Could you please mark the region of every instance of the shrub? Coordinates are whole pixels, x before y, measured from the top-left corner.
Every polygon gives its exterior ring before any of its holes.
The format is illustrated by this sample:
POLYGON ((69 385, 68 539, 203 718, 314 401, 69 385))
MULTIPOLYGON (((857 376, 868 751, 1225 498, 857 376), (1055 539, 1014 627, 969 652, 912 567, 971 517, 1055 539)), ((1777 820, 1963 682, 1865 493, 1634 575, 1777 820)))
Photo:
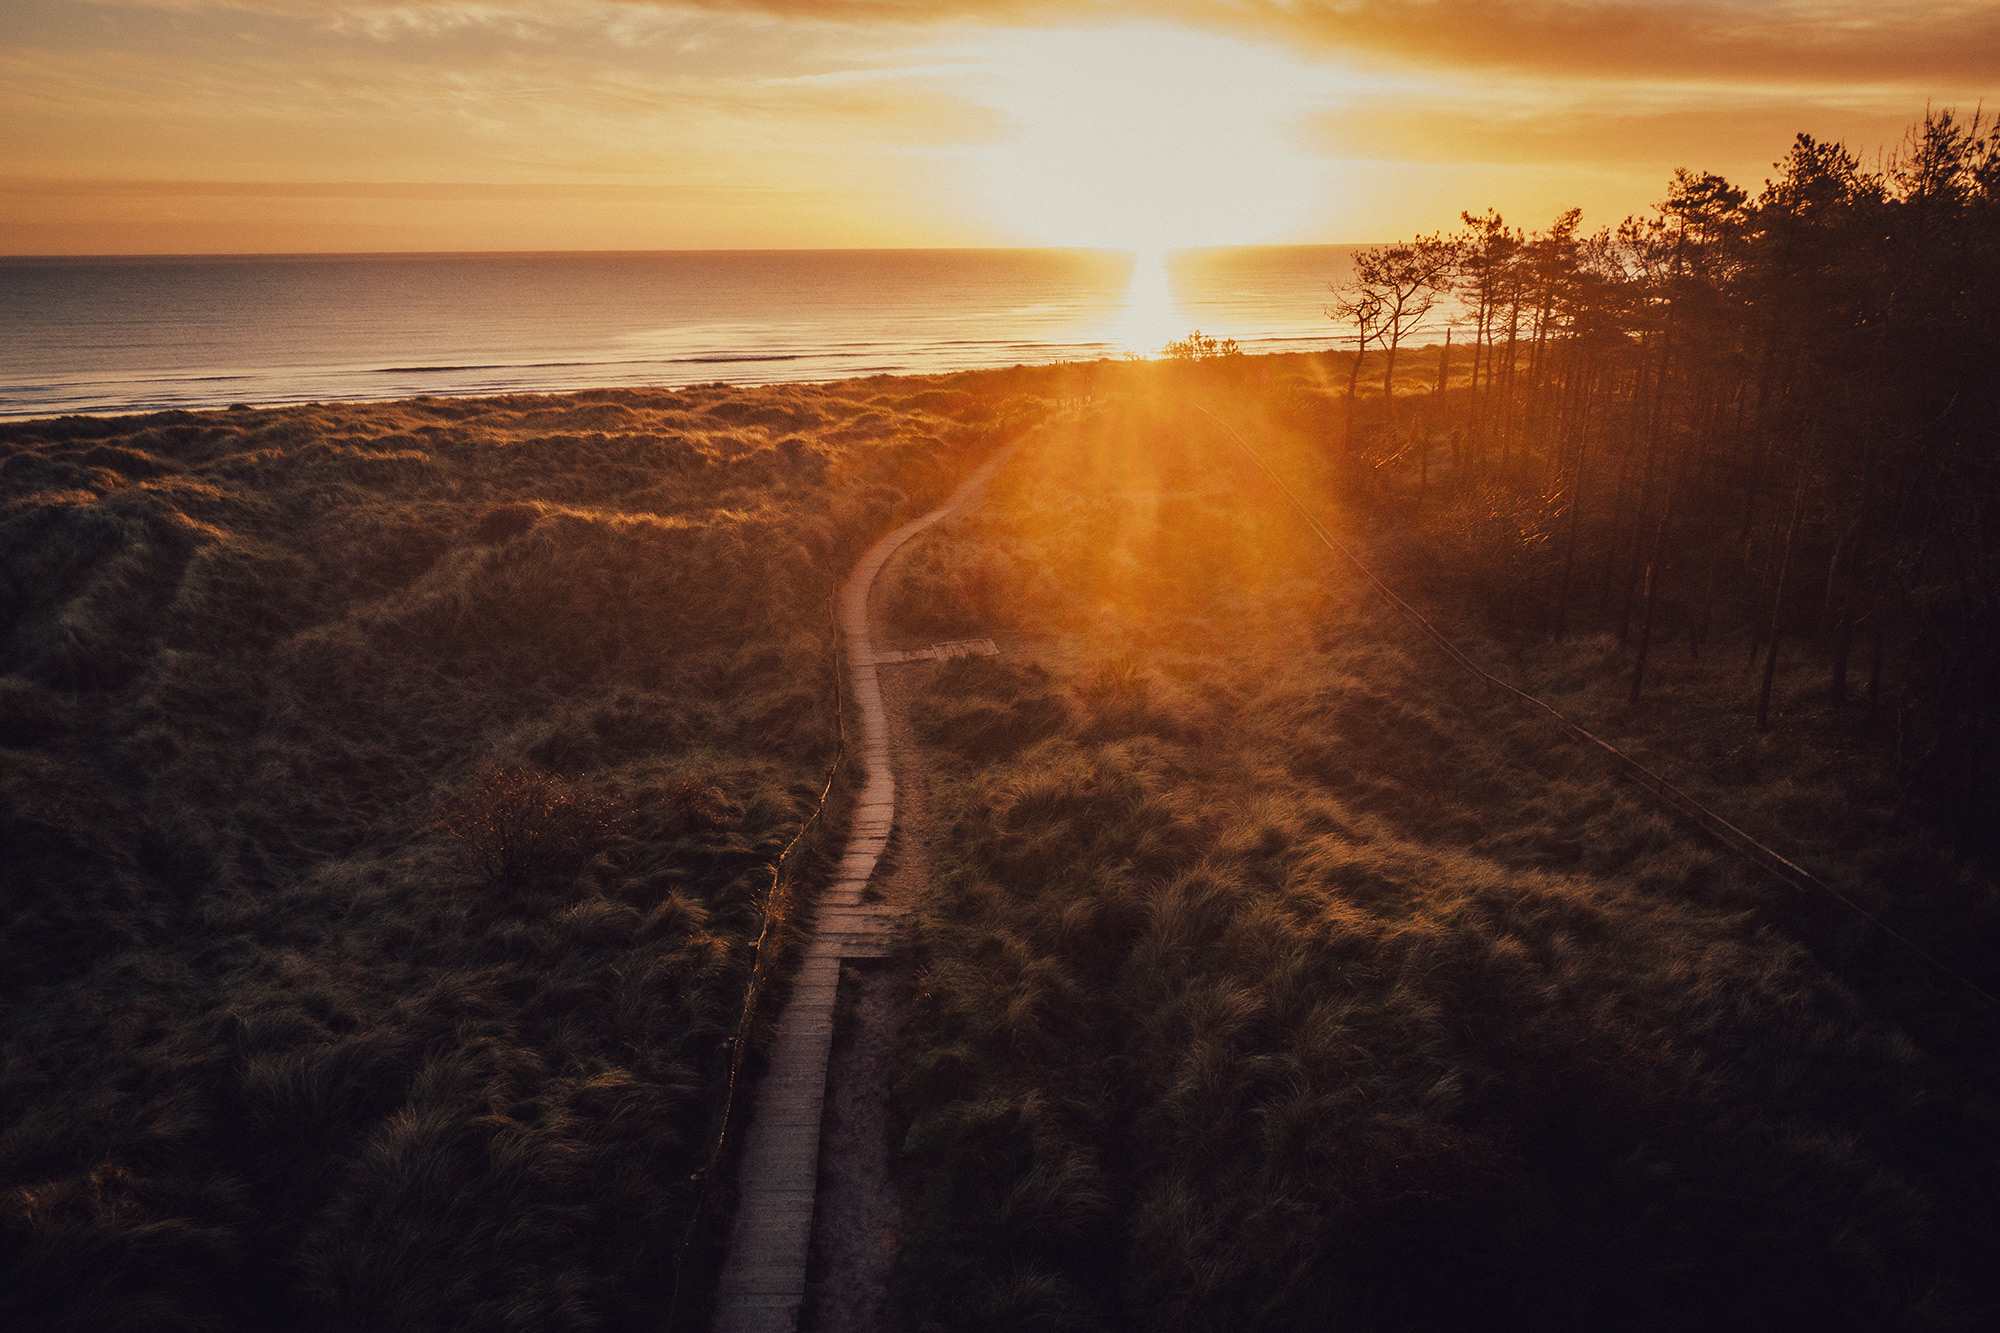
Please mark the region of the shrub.
POLYGON ((1059 731, 1067 722, 1068 708, 1050 688, 1049 675, 1039 667, 1019 668, 993 658, 966 656, 947 660, 939 669, 936 688, 925 693, 919 705, 916 724, 927 738, 983 763, 1001 758, 1059 731))
POLYGON ((504 502, 487 507, 477 518, 475 532, 477 539, 483 544, 496 545, 516 536, 524 534, 534 527, 541 516, 540 508, 526 502, 504 502))
POLYGON ((517 767, 492 771, 473 793, 448 805, 439 822, 448 836, 465 847, 489 885, 513 887, 575 875, 603 845, 612 830, 612 820, 602 804, 577 791, 560 777, 537 770, 517 767))
POLYGON ((668 796, 668 803, 691 829, 710 830, 722 827, 729 819, 729 809, 725 798, 719 789, 698 779, 690 778, 677 783, 668 796))
POLYGON ((1241 352, 1234 338, 1217 338, 1195 329, 1184 339, 1169 341, 1163 348, 1164 355, 1169 359, 1192 360, 1202 360, 1226 357, 1241 357, 1241 352))

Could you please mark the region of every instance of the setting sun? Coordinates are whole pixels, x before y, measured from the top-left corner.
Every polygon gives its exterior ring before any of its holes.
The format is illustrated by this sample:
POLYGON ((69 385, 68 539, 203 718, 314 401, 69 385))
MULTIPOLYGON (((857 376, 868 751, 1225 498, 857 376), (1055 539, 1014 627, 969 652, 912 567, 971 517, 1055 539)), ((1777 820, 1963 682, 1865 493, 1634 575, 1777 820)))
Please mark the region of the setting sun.
POLYGON ((1314 165, 1293 142, 1309 81, 1303 68, 1278 51, 1180 29, 1136 25, 1112 30, 1010 33, 981 45, 994 87, 990 104, 1007 118, 1014 134, 984 156, 986 205, 1030 241, 1154 252, 1199 245, 1254 244, 1291 236, 1309 202, 1314 165))

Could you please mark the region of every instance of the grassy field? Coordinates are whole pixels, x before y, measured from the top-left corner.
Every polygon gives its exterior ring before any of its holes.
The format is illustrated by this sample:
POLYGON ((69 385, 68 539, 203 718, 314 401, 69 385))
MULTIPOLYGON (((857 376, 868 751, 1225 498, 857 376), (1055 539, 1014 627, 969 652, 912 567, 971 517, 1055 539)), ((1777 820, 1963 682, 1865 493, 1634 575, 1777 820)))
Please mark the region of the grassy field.
POLYGON ((921 913, 921 987, 901 1080, 900 1169, 913 1206, 897 1286, 906 1322, 926 1328, 1987 1328, 2000 1316, 2000 1090, 1992 1019, 1846 908, 1770 883, 1698 839, 1589 755, 1467 681, 1325 553, 1194 404, 1211 407, 1479 658, 1637 753, 1992 990, 2000 924, 1993 885, 1912 821, 1854 719, 1816 704, 1812 671, 1781 673, 1779 727, 1752 731, 1738 654, 1660 652, 1642 705, 1624 704, 1624 653, 1592 625, 1554 642, 1503 595, 1535 516, 1496 511, 1438 455, 1420 484, 1408 457, 1338 465, 1342 376, 1329 358, 1258 358, 1217 366, 1118 366, 751 390, 703 388, 29 423, 0 428, 0 1324, 36 1329, 639 1328, 657 1324, 704 1157, 773 857, 813 803, 835 749, 829 594, 868 540, 941 497, 1002 438, 1044 421, 979 505, 915 549, 884 591, 897 630, 919 641, 993 635, 1005 653, 942 665, 917 704, 938 769, 947 863, 921 913))
MULTIPOLYGON (((940 769, 950 859, 922 913, 918 1014, 905 1055, 901 1172, 914 1207, 898 1279, 903 1312, 918 1329, 1985 1328, 2000 1316, 1995 1019, 1838 904, 1771 883, 1689 832, 1585 751, 1469 682, 1313 543, 1191 402, 1236 422, 1298 489, 1422 594, 1474 654, 1636 750, 1912 936, 1967 968, 2000 956, 1993 886, 1899 813, 1866 758, 1793 680, 1787 727, 1753 736, 1741 683, 1717 662, 1662 665, 1658 693, 1627 709, 1617 648, 1601 637, 1537 638, 1482 598, 1477 560, 1506 558, 1505 523, 1458 501, 1463 568, 1439 568, 1442 543, 1394 476, 1349 489, 1353 508, 1335 507, 1336 402, 1311 362, 1224 368, 1108 368, 1073 392, 1090 406, 1071 428, 1038 436, 995 482, 986 505, 940 530, 903 569, 889 604, 910 634, 997 637, 1006 652, 941 668, 918 705, 940 769)), ((1449 472, 1432 472, 1433 505, 1451 496, 1449 472)))
POLYGON ((1045 410, 1032 372, 759 390, 622 391, 29 423, 0 428, 0 1135, 0 1325, 24 1329, 571 1329, 655 1327, 709 1137, 774 856, 815 800, 836 750, 830 594, 856 554, 891 522, 936 500, 1004 435, 1045 410))

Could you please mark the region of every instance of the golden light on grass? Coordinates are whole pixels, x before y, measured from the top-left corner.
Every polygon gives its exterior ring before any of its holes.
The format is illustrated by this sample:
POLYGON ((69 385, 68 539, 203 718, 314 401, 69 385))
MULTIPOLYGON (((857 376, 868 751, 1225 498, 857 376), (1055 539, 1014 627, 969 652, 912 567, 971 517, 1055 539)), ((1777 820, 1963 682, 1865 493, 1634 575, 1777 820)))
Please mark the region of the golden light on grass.
POLYGON ((1033 243, 1123 249, 1146 255, 1190 246, 1262 243, 1290 236, 1308 202, 1312 165, 1293 142, 1294 123, 1312 98, 1312 82, 1304 66, 1271 49, 1172 28, 1141 25, 1111 29, 1016 32, 989 38, 971 55, 991 73, 987 99, 1014 126, 1014 135, 985 154, 984 186, 991 212, 1033 243))

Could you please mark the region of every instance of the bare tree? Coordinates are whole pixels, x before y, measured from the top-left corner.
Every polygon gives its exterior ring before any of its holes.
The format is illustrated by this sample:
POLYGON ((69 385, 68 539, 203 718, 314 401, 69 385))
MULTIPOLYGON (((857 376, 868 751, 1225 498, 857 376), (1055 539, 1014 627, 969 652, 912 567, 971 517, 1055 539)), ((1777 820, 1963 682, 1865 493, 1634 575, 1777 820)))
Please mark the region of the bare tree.
POLYGON ((1324 307, 1326 315, 1337 323, 1352 325, 1355 351, 1350 367, 1342 453, 1351 460, 1355 448, 1354 437, 1355 404, 1360 370, 1368 346, 1381 338, 1383 303, 1379 292, 1362 284, 1354 277, 1345 282, 1328 284, 1334 299, 1324 307))
POLYGON ((1460 216, 1466 228, 1459 233, 1460 260, 1455 276, 1455 287, 1471 299, 1470 321, 1475 334, 1468 398, 1477 399, 1485 380, 1489 398, 1495 359, 1491 345, 1502 293, 1522 241, 1519 230, 1508 228, 1498 211, 1489 210, 1482 218, 1465 211, 1460 216))
POLYGON ((1453 283, 1462 255, 1458 240, 1434 234, 1409 242, 1365 249, 1357 255, 1353 287, 1374 297, 1377 310, 1377 340, 1385 350, 1383 385, 1385 428, 1393 431, 1393 377, 1399 347, 1415 333, 1453 283))

